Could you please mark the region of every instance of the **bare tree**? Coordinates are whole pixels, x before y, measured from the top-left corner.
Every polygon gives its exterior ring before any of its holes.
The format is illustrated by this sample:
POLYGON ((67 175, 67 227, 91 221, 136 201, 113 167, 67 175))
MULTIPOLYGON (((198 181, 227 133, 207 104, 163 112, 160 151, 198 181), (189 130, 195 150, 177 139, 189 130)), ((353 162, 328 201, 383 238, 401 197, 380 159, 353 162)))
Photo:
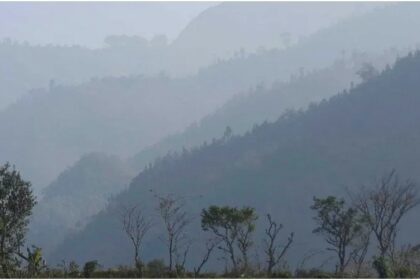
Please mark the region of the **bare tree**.
POLYGON ((219 238, 209 238, 206 242, 206 251, 199 265, 195 268, 194 269, 194 273, 195 277, 198 277, 201 271, 204 266, 208 261, 213 251, 216 247, 221 241, 219 238))
POLYGON ((165 241, 168 249, 169 265, 169 270, 173 271, 175 259, 175 265, 179 265, 184 266, 191 242, 187 239, 186 228, 191 222, 185 210, 185 201, 181 198, 177 198, 172 195, 162 196, 157 196, 159 203, 158 209, 165 226, 166 234, 165 241), (182 260, 180 260, 180 256, 182 256, 182 260))
POLYGON ((389 256, 393 260, 393 255, 395 248, 395 242, 398 229, 398 225, 402 217, 409 211, 415 207, 420 203, 417 193, 417 187, 412 181, 408 180, 401 182, 393 169, 389 174, 385 175, 370 189, 362 188, 362 191, 352 197, 359 210, 364 216, 369 226, 377 240, 381 257, 389 256))
POLYGON ((271 276, 273 268, 278 265, 290 247, 293 241, 294 233, 292 232, 288 238, 288 240, 284 246, 277 244, 277 238, 279 233, 283 227, 283 224, 278 224, 274 221, 272 219, 270 214, 267 214, 267 219, 269 224, 268 228, 265 229, 265 233, 266 237, 264 241, 265 246, 264 251, 267 257, 267 276, 271 276))
POLYGON ((351 257, 355 266, 355 271, 354 276, 355 278, 359 278, 361 277, 363 265, 369 248, 370 242, 370 237, 372 232, 370 228, 366 227, 363 223, 363 226, 360 233, 352 246, 354 248, 352 252, 351 253, 351 257))
POLYGON ((143 240, 145 236, 152 226, 151 220, 146 218, 142 210, 138 206, 128 207, 123 206, 121 210, 121 221, 123 225, 123 229, 129 238, 133 246, 134 250, 134 260, 136 267, 139 271, 140 277, 142 277, 142 273, 141 250, 143 240))

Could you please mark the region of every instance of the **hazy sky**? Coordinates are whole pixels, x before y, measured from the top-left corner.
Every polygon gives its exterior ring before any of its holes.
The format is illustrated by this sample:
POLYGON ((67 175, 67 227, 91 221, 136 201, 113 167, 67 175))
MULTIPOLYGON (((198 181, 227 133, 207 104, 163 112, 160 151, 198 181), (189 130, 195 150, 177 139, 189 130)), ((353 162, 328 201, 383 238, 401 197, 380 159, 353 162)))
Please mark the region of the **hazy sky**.
POLYGON ((157 34, 166 34, 170 40, 175 38, 191 19, 207 8, 217 4, 217 2, 0 2, 0 38, 8 37, 21 41, 25 40, 35 44, 45 44, 49 43, 60 44, 80 44, 92 47, 101 46, 105 36, 113 34, 138 35, 149 38, 157 34))

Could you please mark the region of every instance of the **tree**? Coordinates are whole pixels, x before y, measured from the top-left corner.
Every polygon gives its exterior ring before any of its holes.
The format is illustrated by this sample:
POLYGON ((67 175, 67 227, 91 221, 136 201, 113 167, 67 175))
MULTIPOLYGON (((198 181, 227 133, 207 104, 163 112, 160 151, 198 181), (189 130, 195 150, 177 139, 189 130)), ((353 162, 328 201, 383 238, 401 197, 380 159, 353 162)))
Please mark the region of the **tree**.
POLYGON ((225 141, 229 140, 232 136, 233 135, 233 131, 231 127, 229 126, 228 125, 225 129, 223 136, 223 140, 225 141))
POLYGON ((288 238, 287 243, 283 246, 277 243, 277 238, 279 233, 283 227, 283 224, 278 224, 274 221, 272 219, 270 214, 267 214, 267 218, 269 225, 265 230, 266 237, 264 241, 265 246, 264 251, 267 257, 267 275, 269 278, 272 274, 273 268, 278 265, 290 247, 293 241, 294 233, 292 232, 288 238))
POLYGON ((363 81, 367 81, 371 79, 379 74, 378 71, 372 64, 368 63, 364 63, 361 67, 356 73, 361 79, 363 81))
POLYGON ((10 169, 10 166, 7 162, 4 166, 0 166, 0 263, 4 277, 10 277, 10 270, 16 266, 17 257, 20 257, 20 250, 24 243, 24 238, 26 233, 30 215, 35 204, 35 198, 32 192, 30 182, 24 181, 21 177, 20 173, 14 169, 10 169))
POLYGON ((159 203, 158 209, 166 230, 166 239, 165 239, 168 250, 169 262, 169 270, 173 272, 174 264, 174 257, 175 259, 175 264, 178 270, 182 269, 185 265, 186 260, 190 245, 190 242, 186 234, 186 227, 190 224, 190 220, 187 215, 187 213, 184 209, 185 205, 183 198, 177 198, 172 195, 168 195, 166 196, 157 196, 159 203))
POLYGON ((97 260, 93 260, 85 263, 83 269, 83 274, 84 278, 90 278, 94 275, 93 274, 97 269, 99 265, 98 261, 97 260))
POLYGON ((356 209, 351 207, 347 208, 345 206, 345 201, 342 199, 338 200, 335 196, 329 196, 324 199, 314 198, 314 204, 310 207, 317 212, 317 216, 314 218, 318 225, 313 232, 324 235, 326 242, 331 246, 327 249, 336 252, 339 262, 338 267, 338 271, 341 275, 350 261, 351 261, 358 250, 353 250, 349 252, 351 246, 354 241, 362 231, 362 226, 356 209))
POLYGON ((41 248, 34 246, 31 247, 34 249, 27 248, 27 256, 25 259, 28 263, 27 268, 29 276, 30 277, 37 277, 43 270, 47 268, 45 261, 42 257, 42 253, 41 248))
POLYGON ((204 266, 208 261, 213 251, 220 242, 220 240, 217 236, 216 238, 211 238, 206 241, 206 251, 199 265, 195 268, 194 269, 194 276, 197 277, 199 276, 201 271, 204 266))
POLYGON ((398 225, 403 216, 409 211, 418 205, 420 201, 417 195, 417 186, 409 180, 401 182, 394 169, 388 174, 383 176, 372 188, 368 189, 363 187, 360 192, 352 197, 359 210, 363 215, 367 223, 377 240, 381 257, 389 257, 393 259, 395 247, 395 242, 398 229, 398 225))
POLYGON ((133 246, 134 250, 134 259, 135 265, 139 272, 139 277, 142 277, 142 263, 140 254, 143 240, 145 236, 150 229, 152 225, 151 220, 147 219, 146 218, 141 210, 137 205, 132 207, 122 207, 121 220, 123 225, 123 229, 129 238, 133 246))
POLYGON ((258 217, 257 216, 254 208, 244 207, 241 209, 225 206, 221 207, 217 206, 211 206, 207 209, 203 209, 201 216, 201 226, 204 231, 211 231, 216 237, 221 239, 221 242, 225 245, 218 248, 229 255, 233 268, 234 273, 239 273, 239 267, 242 263, 242 270, 246 270, 248 267, 248 258, 247 253, 253 243, 251 234, 255 231, 255 223, 258 217), (236 254, 237 249, 241 252, 242 258, 238 258, 236 254))
POLYGON ((363 266, 369 247, 370 243, 370 239, 372 231, 371 230, 366 223, 366 221, 362 215, 360 222, 362 226, 361 230, 356 238, 353 245, 354 249, 354 253, 352 256, 353 261, 355 265, 355 270, 354 277, 356 278, 360 278, 361 276, 363 266))

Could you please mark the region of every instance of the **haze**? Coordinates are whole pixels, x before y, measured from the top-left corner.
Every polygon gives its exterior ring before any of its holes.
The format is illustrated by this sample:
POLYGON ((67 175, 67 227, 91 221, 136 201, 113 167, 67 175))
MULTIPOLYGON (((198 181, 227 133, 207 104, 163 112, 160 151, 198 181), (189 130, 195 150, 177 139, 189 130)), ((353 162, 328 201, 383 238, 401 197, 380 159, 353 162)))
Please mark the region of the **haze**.
POLYGON ((418 183, 420 179, 420 112, 420 52, 420 3, 380 2, 0 2, 0 230, 5 246, 0 246, 0 277, 85 278, 184 278, 201 277, 302 278, 419 277, 418 254, 420 240, 418 183))

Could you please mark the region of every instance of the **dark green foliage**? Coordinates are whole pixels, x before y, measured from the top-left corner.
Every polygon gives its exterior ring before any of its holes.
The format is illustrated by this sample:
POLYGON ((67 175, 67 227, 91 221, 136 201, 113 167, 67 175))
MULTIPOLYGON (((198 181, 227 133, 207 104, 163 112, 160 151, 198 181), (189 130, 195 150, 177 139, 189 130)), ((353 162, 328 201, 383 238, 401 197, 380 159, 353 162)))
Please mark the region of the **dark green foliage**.
POLYGON ((79 276, 79 267, 77 263, 73 261, 71 261, 69 265, 69 268, 68 273, 70 277, 74 277, 75 278, 79 276))
POLYGON ((239 209, 234 207, 224 206, 221 207, 212 205, 207 209, 203 209, 201 215, 201 226, 204 231, 210 231, 219 239, 220 239, 223 245, 219 247, 222 251, 229 255, 234 274, 239 272, 246 273, 248 272, 248 254, 253 242, 251 235, 255 230, 255 224, 258 217, 256 214, 255 209, 250 207, 244 207, 239 209), (241 257, 237 256, 236 250, 239 250, 242 255, 241 257))
POLYGON ((96 260, 92 260, 94 261, 89 261, 84 264, 83 271, 83 277, 86 278, 90 278, 92 277, 94 273, 97 269, 99 265, 98 261, 96 260))
POLYGON ((45 263, 45 261, 42 256, 42 252, 41 248, 34 246, 31 247, 34 249, 27 248, 27 255, 26 259, 27 263, 27 268, 28 276, 32 278, 39 276, 42 272, 43 270, 47 269, 47 267, 45 263))
POLYGON ((162 259, 156 259, 147 263, 147 271, 148 277, 153 278, 164 278, 168 271, 168 269, 165 263, 162 259))
POLYGON ((314 203, 311 207, 311 209, 317 211, 317 216, 313 218, 316 220, 318 226, 313 232, 324 236, 326 241, 330 247, 329 249, 337 253, 339 261, 339 273, 344 273, 345 269, 355 255, 356 251, 351 251, 350 247, 356 238, 361 234, 363 225, 356 209, 350 207, 346 208, 344 199, 340 199, 340 200, 333 196, 328 196, 326 199, 314 198, 314 203))
POLYGON ((394 278, 391 265, 389 258, 382 256, 378 256, 380 257, 375 257, 373 262, 373 266, 377 272, 380 279, 381 278, 394 278))
POLYGON ((0 264, 3 277, 10 277, 12 272, 18 264, 18 258, 21 258, 20 249, 24 244, 27 227, 32 210, 36 202, 32 191, 30 182, 23 180, 19 172, 15 169, 10 167, 10 164, 7 163, 0 167, 0 264))

